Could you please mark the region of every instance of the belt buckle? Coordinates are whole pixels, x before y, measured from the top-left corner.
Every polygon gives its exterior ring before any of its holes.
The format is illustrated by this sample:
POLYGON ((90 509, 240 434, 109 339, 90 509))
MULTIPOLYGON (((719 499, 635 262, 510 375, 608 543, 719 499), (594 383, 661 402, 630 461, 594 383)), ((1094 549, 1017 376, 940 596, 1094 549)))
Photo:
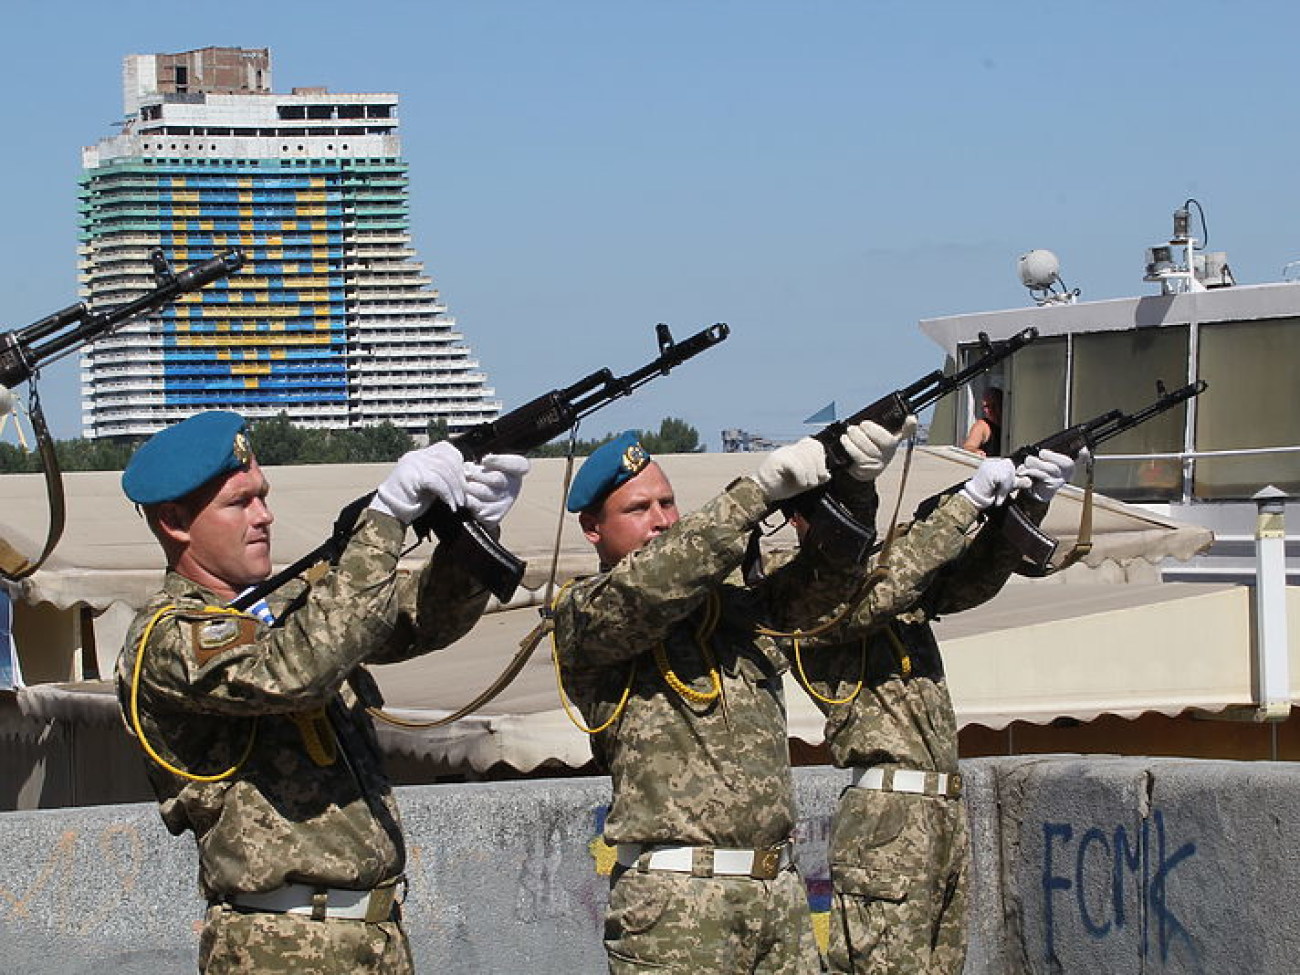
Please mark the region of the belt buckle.
POLYGON ((367 908, 363 920, 368 923, 377 923, 390 920, 396 901, 397 890, 395 884, 387 887, 373 889, 367 897, 367 908))
POLYGON ((767 880, 775 879, 779 872, 782 853, 785 846, 777 846, 754 851, 754 860, 750 875, 752 879, 767 880))
POLYGON ((391 881, 382 884, 371 890, 368 896, 367 908, 364 919, 367 923, 378 923, 392 919, 394 911, 405 901, 408 890, 408 879, 403 873, 391 881))

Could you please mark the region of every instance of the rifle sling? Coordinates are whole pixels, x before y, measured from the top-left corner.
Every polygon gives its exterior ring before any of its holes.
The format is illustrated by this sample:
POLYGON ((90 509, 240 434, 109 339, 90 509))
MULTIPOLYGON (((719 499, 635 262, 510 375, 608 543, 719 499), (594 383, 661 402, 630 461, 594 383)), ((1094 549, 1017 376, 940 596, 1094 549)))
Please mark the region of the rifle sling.
POLYGON ((0 538, 0 577, 15 582, 28 577, 40 568, 50 555, 60 540, 65 524, 66 511, 61 472, 52 438, 49 433, 38 396, 33 392, 29 414, 37 440, 46 486, 47 499, 50 515, 46 541, 42 552, 35 562, 30 561, 4 540, 0 538))
POLYGON ((1090 457, 1087 466, 1087 480, 1081 513, 1080 524, 1075 545, 1060 563, 1052 568, 1051 572, 1059 572, 1071 566, 1090 553, 1092 546, 1094 479, 1094 466, 1090 457))
POLYGON ((472 713, 494 699, 510 685, 522 670, 542 640, 554 626, 550 616, 544 618, 521 642, 519 649, 498 678, 486 689, 471 701, 452 713, 433 721, 416 721, 397 717, 379 708, 367 708, 368 712, 377 719, 394 726, 416 729, 430 729, 448 725, 472 713))
POLYGON ((878 577, 876 582, 890 571, 889 560, 897 534, 902 501, 904 496, 914 452, 915 438, 908 440, 894 510, 872 575, 878 577))

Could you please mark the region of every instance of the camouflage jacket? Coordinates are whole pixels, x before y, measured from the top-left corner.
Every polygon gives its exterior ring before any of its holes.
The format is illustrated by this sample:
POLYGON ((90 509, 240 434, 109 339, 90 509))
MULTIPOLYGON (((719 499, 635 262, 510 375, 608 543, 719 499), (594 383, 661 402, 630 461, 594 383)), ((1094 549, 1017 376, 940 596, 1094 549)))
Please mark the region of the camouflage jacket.
POLYGON ((382 704, 377 684, 362 664, 395 662, 448 645, 471 628, 486 605, 487 593, 438 551, 419 572, 399 578, 396 565, 404 531, 395 519, 368 511, 336 567, 313 587, 297 579, 267 598, 277 621, 272 627, 251 616, 214 612, 220 600, 211 592, 172 571, 130 627, 117 667, 118 692, 128 729, 134 734, 131 701, 138 652, 148 630, 139 669, 138 708, 145 745, 174 767, 198 776, 214 776, 233 767, 236 771, 216 781, 196 782, 166 770, 152 758, 145 762, 167 826, 175 834, 192 829, 200 851, 200 888, 209 901, 236 892, 260 892, 294 881, 365 890, 402 872, 406 860, 402 832, 367 708, 382 704))
POLYGON ((785 841, 795 823, 781 677, 785 662, 772 640, 757 633, 760 624, 785 629, 810 623, 847 598, 861 580, 862 568, 833 566, 813 555, 794 559, 754 588, 746 588, 738 573, 749 530, 764 515, 768 504, 754 481, 745 478, 604 573, 572 583, 556 600, 556 643, 564 688, 590 727, 607 726, 593 737, 593 751, 613 778, 613 801, 604 829, 609 843, 678 844, 757 848, 785 841), (654 650, 659 647, 668 670, 697 694, 712 692, 710 656, 716 665, 722 693, 711 700, 690 700, 670 685, 654 650))
MULTIPOLYGON (((940 654, 930 623, 941 615, 969 609, 991 599, 1006 583, 1021 558, 996 525, 986 523, 972 536, 978 512, 958 493, 947 500, 925 519, 907 526, 895 545, 890 571, 841 627, 824 636, 804 641, 801 647, 802 670, 815 702, 827 716, 826 738, 834 763, 840 767, 894 764, 916 769, 957 772, 957 725, 940 654)), ((1025 512, 1039 522, 1047 506, 1030 501, 1025 512)))

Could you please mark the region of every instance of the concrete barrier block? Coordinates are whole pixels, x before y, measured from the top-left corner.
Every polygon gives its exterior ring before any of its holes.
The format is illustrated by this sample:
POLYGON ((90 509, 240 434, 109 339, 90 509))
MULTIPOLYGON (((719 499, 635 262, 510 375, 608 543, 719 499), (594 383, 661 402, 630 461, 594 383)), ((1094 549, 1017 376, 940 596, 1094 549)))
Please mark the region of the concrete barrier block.
MULTIPOLYGON (((396 789, 408 843, 409 891, 403 911, 418 969, 456 975, 593 972, 605 970, 602 930, 613 851, 600 839, 611 793, 604 777, 501 783, 407 787, 396 789)), ((1 814, 4 850, 0 857, 0 938, 7 966, 30 975, 102 972, 141 975, 193 969, 203 905, 197 890, 197 855, 191 836, 171 837, 164 828, 153 803, 1 814)), ((825 845, 838 793, 848 781, 847 773, 831 769, 806 769, 796 773, 796 800, 801 811, 796 855, 820 904, 823 927, 830 900, 825 845)))
POLYGON ((1202 762, 1158 760, 1151 764, 1152 785, 1147 833, 1147 955, 1153 959, 1152 971, 1189 972, 1283 972, 1300 970, 1300 812, 1300 766, 1283 762, 1202 762))
POLYGON ((1010 971, 1006 948, 1006 925, 1001 882, 1003 871, 1000 825, 1000 807, 997 794, 999 759, 962 760, 963 798, 967 807, 971 841, 971 857, 968 893, 968 951, 965 971, 971 975, 1001 975, 1010 971))
MULTIPOLYGON (((969 975, 1187 973, 1296 970, 1300 951, 1300 768, 1291 764, 1065 756, 964 760, 965 794, 973 832, 969 975)), ((410 891, 404 909, 419 970, 464 975, 530 971, 548 975, 604 971, 601 931, 613 852, 599 840, 609 799, 608 778, 579 778, 505 783, 408 787, 396 790, 408 836, 410 891)), ((153 803, 0 813, 0 941, 5 969, 32 975, 111 972, 131 975, 193 970, 201 912, 193 840, 168 835, 153 803)), ((796 854, 823 937, 831 900, 825 851, 832 817, 848 774, 834 769, 798 769, 794 777, 799 816, 796 854)))
POLYGON ((0 814, 3 868, 0 872, 0 944, 4 970, 39 975, 101 975, 105 972, 138 975, 194 970, 197 953, 197 926, 202 906, 197 893, 197 859, 192 840, 178 841, 165 831, 154 804, 136 804, 0 814))
POLYGON ((507 783, 410 787, 397 790, 409 846, 409 894, 403 909, 418 970, 453 973, 599 971, 605 966, 601 930, 612 854, 599 839, 610 792, 607 778, 507 783))
POLYGON ((1292 846, 1300 831, 1300 771, 1287 763, 1246 763, 1169 759, 1054 756, 1000 761, 998 767, 1004 895, 1008 924, 1003 941, 1010 955, 998 971, 1031 973, 1092 972, 1196 973, 1238 971, 1295 971, 1300 949, 1294 893, 1300 874, 1292 846))

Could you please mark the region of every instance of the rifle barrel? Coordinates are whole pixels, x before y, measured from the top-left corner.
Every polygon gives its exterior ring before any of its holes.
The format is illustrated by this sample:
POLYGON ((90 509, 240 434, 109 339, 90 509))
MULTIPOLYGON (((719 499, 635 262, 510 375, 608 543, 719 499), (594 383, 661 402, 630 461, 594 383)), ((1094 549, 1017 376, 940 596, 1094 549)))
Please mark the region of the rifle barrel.
POLYGON ((237 270, 245 260, 239 249, 231 249, 204 262, 186 269, 138 298, 126 303, 97 312, 80 302, 58 311, 11 335, 14 343, 21 352, 22 368, 6 379, 15 385, 29 378, 38 369, 66 353, 103 335, 110 334, 124 323, 141 315, 155 311, 173 302, 182 294, 199 289, 237 270), (75 326, 67 331, 58 331, 69 325, 75 326))
POLYGON ((634 390, 655 378, 666 374, 672 369, 726 339, 731 329, 726 323, 717 323, 702 329, 684 340, 667 345, 656 359, 642 367, 621 377, 607 376, 603 389, 593 392, 585 399, 572 404, 577 417, 581 419, 617 398, 631 394, 634 390))
POLYGON ((1163 395, 1154 402, 1131 414, 1121 414, 1109 427, 1103 428, 1091 438, 1094 447, 1142 424, 1151 419, 1201 394, 1209 385, 1203 380, 1199 379, 1178 389, 1163 395))
MULTIPOLYGON (((1039 334, 1036 327, 1030 326, 1006 340, 1002 341, 993 349, 950 376, 944 376, 938 372, 933 389, 925 390, 915 401, 911 397, 912 386, 900 392, 911 407, 910 412, 918 413, 977 376, 984 373, 1035 340, 1039 334)), ((927 377, 919 383, 912 385, 924 388, 923 383, 928 383, 931 377, 927 377)))
POLYGON ((89 311, 88 306, 83 302, 77 302, 46 317, 18 331, 15 336, 18 343, 29 345, 40 340, 62 328, 85 317, 89 311))

